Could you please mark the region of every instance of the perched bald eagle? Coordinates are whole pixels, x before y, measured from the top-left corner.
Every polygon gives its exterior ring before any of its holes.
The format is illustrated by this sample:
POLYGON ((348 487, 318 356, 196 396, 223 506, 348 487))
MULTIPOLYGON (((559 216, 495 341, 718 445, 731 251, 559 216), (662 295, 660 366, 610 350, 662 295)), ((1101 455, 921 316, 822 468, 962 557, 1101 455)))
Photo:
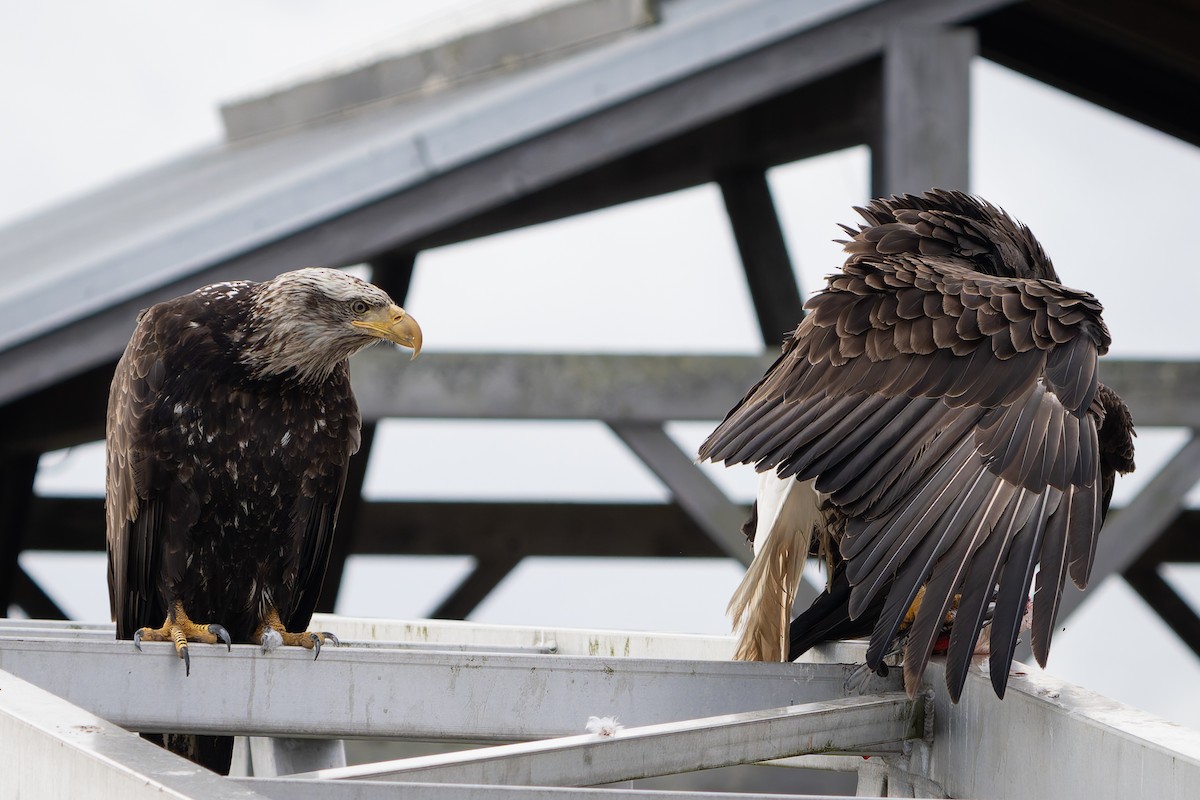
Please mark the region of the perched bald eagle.
POLYGON ((108 407, 106 504, 109 593, 118 639, 173 642, 189 673, 188 642, 260 643, 267 649, 286 644, 318 649, 329 633, 304 633, 317 601, 327 564, 349 458, 359 447, 360 417, 350 384, 347 358, 382 339, 420 351, 422 331, 413 319, 378 288, 334 269, 309 268, 286 273, 261 283, 243 281, 214 284, 144 310, 114 374, 108 407))
POLYGON ((884 658, 902 643, 905 687, 914 694, 936 645, 946 648, 949 695, 958 700, 982 630, 986 630, 994 691, 1003 697, 1034 574, 1040 564, 1032 606, 1032 652, 1044 666, 1066 576, 1085 587, 1117 474, 1133 470, 1132 419, 1122 399, 1098 381, 1098 359, 1111 344, 1098 301, 1091 294, 1065 287, 1031 231, 982 199, 934 189, 923 195, 878 199, 859 211, 866 224, 846 230, 846 265, 805 305, 809 313, 784 344, 782 355, 701 446, 700 457, 730 464, 750 463, 762 474, 753 527, 756 557, 729 606, 740 633, 737 658, 770 660, 793 659, 819 641, 870 635, 866 666, 884 672, 884 658), (810 546, 827 556, 830 584, 809 610, 788 625, 791 605, 810 546))

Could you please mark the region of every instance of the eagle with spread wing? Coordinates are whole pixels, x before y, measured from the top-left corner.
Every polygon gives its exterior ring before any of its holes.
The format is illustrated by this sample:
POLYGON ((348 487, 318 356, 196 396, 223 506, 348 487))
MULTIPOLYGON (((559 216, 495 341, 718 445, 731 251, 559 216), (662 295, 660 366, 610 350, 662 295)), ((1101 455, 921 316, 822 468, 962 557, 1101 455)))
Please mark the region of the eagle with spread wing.
POLYGON ((143 312, 113 376, 108 405, 106 503, 109 594, 119 639, 170 641, 190 674, 189 642, 300 646, 318 651, 333 635, 306 632, 327 567, 348 461, 360 443, 360 415, 351 389, 347 358, 373 343, 389 341, 420 351, 423 336, 417 322, 378 288, 336 269, 310 268, 287 272, 265 282, 221 282, 155 305, 143 312))
POLYGON ((780 357, 701 446, 700 457, 729 464, 753 464, 760 474, 760 488, 751 524, 756 557, 729 605, 740 634, 736 658, 789 661, 823 640, 870 636, 865 662, 873 671, 886 671, 885 656, 902 648, 906 690, 915 693, 935 647, 947 650, 946 682, 955 702, 961 695, 973 654, 987 649, 994 692, 1002 698, 1033 585, 1031 641, 1035 658, 1045 665, 1066 576, 1082 589, 1087 583, 1116 474, 1133 470, 1133 423, 1125 403, 1098 379, 1098 359, 1111 344, 1098 301, 1089 293, 1065 287, 1034 235, 998 208, 961 192, 935 191, 875 200, 858 211, 866 223, 846 230, 846 263, 806 304, 807 315, 785 343, 780 357), (828 587, 808 611, 787 622, 809 549, 825 555, 830 571, 828 587))

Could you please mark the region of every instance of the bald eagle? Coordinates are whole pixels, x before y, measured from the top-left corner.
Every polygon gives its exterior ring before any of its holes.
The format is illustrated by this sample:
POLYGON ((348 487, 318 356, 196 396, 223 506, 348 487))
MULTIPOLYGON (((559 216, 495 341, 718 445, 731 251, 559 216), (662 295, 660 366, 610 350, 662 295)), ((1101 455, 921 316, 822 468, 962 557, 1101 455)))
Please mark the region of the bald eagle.
POLYGON ((285 273, 269 281, 217 283, 145 309, 115 370, 110 390, 106 434, 106 509, 109 594, 118 639, 172 642, 190 674, 189 642, 257 643, 268 649, 283 645, 315 649, 334 638, 327 633, 305 633, 322 585, 349 460, 360 444, 360 417, 350 384, 347 358, 383 339, 420 351, 422 338, 418 324, 380 289, 336 269, 308 268, 285 273))
POLYGON ((1036 570, 1031 636, 1034 656, 1044 666, 1067 574, 1079 588, 1086 586, 1116 474, 1133 470, 1132 419, 1124 402, 1098 380, 1098 360, 1111 341, 1095 296, 1065 286, 1029 229, 985 201, 956 192, 935 191, 877 200, 857 210, 866 223, 846 230, 844 268, 806 303, 807 315, 784 344, 781 356, 701 446, 700 457, 729 464, 753 464, 761 476, 753 521, 755 559, 729 605, 740 634, 736 658, 755 660, 794 659, 819 641, 869 635, 866 665, 885 672, 884 657, 901 648, 906 689, 914 694, 935 647, 946 649, 948 693, 957 701, 984 629, 993 689, 1002 698, 1036 570), (810 547, 825 556, 830 574, 827 588, 810 609, 788 624, 791 606, 810 547))

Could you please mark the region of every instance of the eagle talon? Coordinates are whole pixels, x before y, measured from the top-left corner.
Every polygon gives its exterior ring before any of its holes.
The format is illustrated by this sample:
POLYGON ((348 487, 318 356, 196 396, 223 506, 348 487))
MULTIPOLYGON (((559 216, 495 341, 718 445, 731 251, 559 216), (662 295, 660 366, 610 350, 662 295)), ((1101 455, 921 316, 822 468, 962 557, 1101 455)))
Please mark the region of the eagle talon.
POLYGON ((190 657, 187 645, 185 644, 178 648, 179 657, 185 662, 185 677, 190 677, 190 657))
POLYGON ((326 631, 322 631, 317 634, 323 639, 326 644, 331 643, 336 647, 341 645, 340 639, 335 635, 326 631))
POLYGON ((320 635, 316 633, 309 633, 309 637, 312 642, 312 649, 314 649, 314 662, 319 656, 322 644, 321 645, 322 640, 320 635))
POLYGON ((214 634, 219 640, 221 642, 227 644, 227 652, 231 652, 231 637, 226 628, 218 624, 211 624, 207 626, 209 633, 214 634))
POLYGON ((141 645, 141 641, 143 637, 142 629, 138 629, 133 636, 133 643, 135 647, 139 652, 142 650, 141 645))

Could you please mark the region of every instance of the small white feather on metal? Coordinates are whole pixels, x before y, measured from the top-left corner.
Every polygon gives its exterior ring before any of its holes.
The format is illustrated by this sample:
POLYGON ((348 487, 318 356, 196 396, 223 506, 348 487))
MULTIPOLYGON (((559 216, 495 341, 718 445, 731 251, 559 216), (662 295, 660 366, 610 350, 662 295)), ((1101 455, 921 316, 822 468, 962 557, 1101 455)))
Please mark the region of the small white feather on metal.
POLYGON ((618 721, 616 717, 608 716, 603 717, 589 716, 585 729, 589 732, 599 736, 610 737, 615 735, 617 731, 621 730, 623 727, 618 721))

